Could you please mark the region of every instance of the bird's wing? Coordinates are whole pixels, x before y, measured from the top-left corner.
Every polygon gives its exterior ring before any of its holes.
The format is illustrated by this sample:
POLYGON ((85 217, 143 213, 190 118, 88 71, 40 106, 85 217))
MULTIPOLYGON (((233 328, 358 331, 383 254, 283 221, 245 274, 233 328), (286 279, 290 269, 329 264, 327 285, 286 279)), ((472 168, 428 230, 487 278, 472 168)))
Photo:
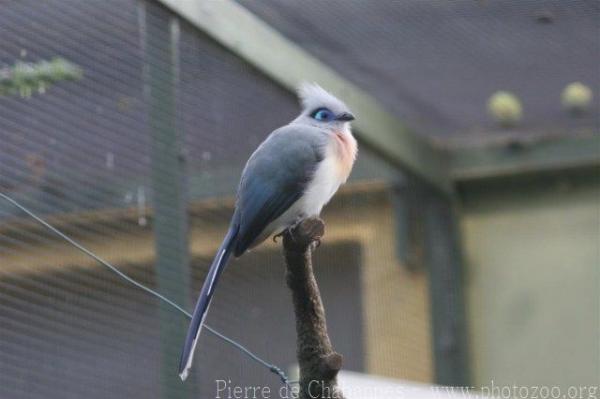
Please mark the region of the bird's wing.
POLYGON ((241 178, 236 206, 236 211, 239 223, 239 229, 234 256, 240 256, 261 234, 266 227, 280 216, 301 197, 312 177, 318 164, 324 157, 326 141, 326 135, 317 129, 308 127, 298 127, 289 125, 275 131, 255 152, 248 161, 241 178))

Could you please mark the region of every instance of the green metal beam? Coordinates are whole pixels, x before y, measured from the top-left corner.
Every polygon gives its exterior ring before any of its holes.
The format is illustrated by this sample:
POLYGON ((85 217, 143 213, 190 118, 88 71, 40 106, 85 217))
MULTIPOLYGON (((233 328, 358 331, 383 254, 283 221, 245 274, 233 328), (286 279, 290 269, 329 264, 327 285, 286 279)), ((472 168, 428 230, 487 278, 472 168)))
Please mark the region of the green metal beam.
MULTIPOLYGON (((178 72, 178 53, 179 27, 177 19, 160 12, 156 4, 139 2, 144 48, 146 97, 148 104, 149 129, 152 137, 152 200, 154 211, 153 225, 156 256, 155 264, 156 278, 159 292, 177 303, 186 305, 189 298, 189 259, 186 178, 185 166, 181 158, 183 139, 181 129, 177 128, 176 109, 176 88, 178 72)), ((160 327, 162 359, 160 376, 161 380, 162 397, 172 399, 181 399, 189 397, 190 385, 181 383, 177 374, 177 369, 181 346, 184 341, 188 321, 172 311, 171 307, 160 303, 160 327)))
POLYGON ((393 162, 405 168, 408 172, 417 176, 445 192, 451 192, 452 186, 449 176, 445 153, 436 149, 424 138, 411 131, 393 115, 386 111, 377 101, 353 84, 342 78, 333 70, 276 31, 243 7, 230 0, 210 1, 158 0, 164 5, 243 59, 289 90, 294 90, 301 81, 315 81, 343 98, 357 116, 356 125, 358 139, 393 162))
POLYGON ((435 382, 441 385, 460 386, 469 386, 470 378, 469 353, 467 333, 464 291, 464 261, 458 224, 459 217, 453 198, 425 188, 422 195, 422 210, 424 222, 424 245, 426 249, 424 256, 429 276, 429 288, 432 334, 432 345, 434 358, 435 382))
POLYGON ((590 132, 585 134, 541 138, 537 140, 510 142, 499 145, 489 145, 469 148, 465 147, 457 148, 451 151, 451 175, 454 182, 466 182, 470 180, 487 179, 529 173, 537 173, 546 171, 596 166, 600 166, 600 135, 590 132))

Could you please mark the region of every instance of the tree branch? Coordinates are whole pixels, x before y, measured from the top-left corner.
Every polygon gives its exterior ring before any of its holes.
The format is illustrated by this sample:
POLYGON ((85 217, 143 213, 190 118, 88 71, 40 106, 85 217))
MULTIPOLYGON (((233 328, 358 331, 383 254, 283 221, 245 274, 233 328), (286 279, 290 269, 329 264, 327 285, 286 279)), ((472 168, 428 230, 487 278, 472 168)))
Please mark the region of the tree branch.
POLYGON ((337 385, 337 375, 342 366, 342 356, 334 351, 328 335, 324 310, 318 286, 313 272, 312 261, 312 252, 317 246, 324 234, 324 222, 317 218, 311 218, 303 221, 291 230, 285 232, 283 238, 283 246, 287 270, 286 277, 287 285, 291 289, 296 320, 297 342, 297 355, 300 371, 300 399, 333 398, 343 399, 344 397, 337 385))

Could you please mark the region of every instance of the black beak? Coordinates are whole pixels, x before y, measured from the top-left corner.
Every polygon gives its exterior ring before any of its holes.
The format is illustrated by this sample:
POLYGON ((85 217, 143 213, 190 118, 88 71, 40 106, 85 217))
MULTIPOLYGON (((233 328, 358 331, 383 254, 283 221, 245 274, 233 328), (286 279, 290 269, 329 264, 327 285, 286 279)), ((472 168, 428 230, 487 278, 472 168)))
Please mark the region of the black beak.
POLYGON ((341 121, 347 121, 345 122, 351 121, 355 119, 354 115, 350 113, 345 112, 340 114, 336 117, 336 120, 341 121))

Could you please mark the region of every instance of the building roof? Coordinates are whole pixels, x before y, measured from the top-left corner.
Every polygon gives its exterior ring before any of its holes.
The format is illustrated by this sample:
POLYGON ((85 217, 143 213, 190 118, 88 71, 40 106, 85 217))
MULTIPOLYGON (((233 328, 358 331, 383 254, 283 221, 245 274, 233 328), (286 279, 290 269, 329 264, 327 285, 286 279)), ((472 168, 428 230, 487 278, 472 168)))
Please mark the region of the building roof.
POLYGON ((356 0, 304 1, 265 0, 259 1, 244 0, 240 3, 291 40, 371 94, 417 132, 445 140, 456 136, 512 133, 498 128, 486 111, 486 101, 497 90, 509 90, 520 98, 524 111, 520 132, 553 132, 566 133, 581 128, 597 127, 599 115, 600 79, 599 65, 600 55, 600 2, 589 0, 572 2, 556 1, 429 1, 418 0, 377 2, 356 0), (590 113, 577 117, 570 116, 561 109, 560 96, 565 85, 579 80, 594 90, 596 99, 590 113))

